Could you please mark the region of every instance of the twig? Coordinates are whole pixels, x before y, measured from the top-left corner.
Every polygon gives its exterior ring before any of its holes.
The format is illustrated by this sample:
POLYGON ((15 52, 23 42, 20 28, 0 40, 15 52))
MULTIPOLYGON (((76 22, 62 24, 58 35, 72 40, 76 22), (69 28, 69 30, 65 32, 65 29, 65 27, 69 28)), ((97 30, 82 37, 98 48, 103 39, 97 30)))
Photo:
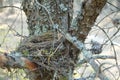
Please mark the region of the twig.
MULTIPOLYGON (((110 56, 100 55, 94 55, 90 58, 97 59, 115 59, 115 57, 114 56, 110 56)), ((77 66, 78 66, 87 62, 85 58, 81 59, 83 60, 78 61, 77 66)))
POLYGON ((48 64, 50 60, 50 59, 56 52, 60 47, 62 44, 63 43, 60 43, 55 50, 55 51, 50 54, 48 58, 48 64))
MULTIPOLYGON (((113 65, 110 63, 105 63, 107 62, 100 64, 100 68, 99 71, 102 72, 106 69, 115 79, 116 80, 116 79, 113 73, 104 67, 103 65, 108 64, 113 65), (105 69, 103 70, 101 70, 102 65, 105 69)), ((100 63, 99 60, 98 62, 100 63)))
POLYGON ((110 56, 100 55, 93 55, 92 58, 97 59, 115 59, 115 57, 114 56, 110 56))
POLYGON ((50 14, 50 13, 46 7, 38 2, 39 1, 35 0, 36 6, 37 4, 39 8, 40 7, 44 8, 47 13, 48 16, 51 24, 52 24, 53 27, 54 23, 50 14))
POLYGON ((55 71, 53 78, 53 80, 56 80, 57 75, 57 71, 55 71))
POLYGON ((118 63, 117 54, 115 50, 114 44, 113 43, 111 39, 105 31, 106 30, 102 29, 99 25, 98 27, 99 29, 103 31, 110 42, 112 46, 114 53, 115 57, 116 65, 119 71, 119 76, 117 80, 119 79, 120 75, 120 69, 118 65, 120 65, 118 63))
MULTIPOLYGON (((87 50, 85 47, 85 46, 81 41, 77 40, 77 38, 76 37, 72 37, 69 33, 66 33, 60 29, 57 28, 59 27, 55 27, 65 38, 77 48, 82 51, 82 52, 84 56, 86 61, 92 66, 96 73, 97 71, 98 73, 99 67, 97 63, 96 63, 92 57, 92 53, 88 51, 87 50)), ((100 78, 103 80, 109 80, 105 75, 101 74, 98 75, 99 77, 100 78)))
POLYGON ((107 1, 107 3, 111 5, 120 11, 120 8, 107 1))
POLYGON ((7 36, 9 32, 12 28, 19 15, 19 14, 18 12, 17 16, 13 22, 9 27, 9 28, 4 37, 1 43, 0 42, 0 46, 4 43, 7 36))
POLYGON ((18 9, 23 10, 22 8, 15 6, 1 6, 0 8, 14 8, 18 9))

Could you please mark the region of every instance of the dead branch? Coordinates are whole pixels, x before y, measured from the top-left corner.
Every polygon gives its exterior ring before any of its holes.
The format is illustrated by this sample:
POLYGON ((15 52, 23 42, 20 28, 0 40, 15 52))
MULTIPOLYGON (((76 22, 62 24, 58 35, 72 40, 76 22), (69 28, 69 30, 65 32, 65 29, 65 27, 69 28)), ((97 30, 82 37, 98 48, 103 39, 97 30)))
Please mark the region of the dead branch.
POLYGON ((20 68, 27 69, 31 71, 33 71, 36 67, 37 69, 37 64, 36 64, 28 59, 22 56, 21 53, 14 53, 8 54, 10 53, 3 53, 5 54, 0 54, 0 67, 3 68, 7 68, 10 72, 10 68, 15 68, 13 69, 20 68))

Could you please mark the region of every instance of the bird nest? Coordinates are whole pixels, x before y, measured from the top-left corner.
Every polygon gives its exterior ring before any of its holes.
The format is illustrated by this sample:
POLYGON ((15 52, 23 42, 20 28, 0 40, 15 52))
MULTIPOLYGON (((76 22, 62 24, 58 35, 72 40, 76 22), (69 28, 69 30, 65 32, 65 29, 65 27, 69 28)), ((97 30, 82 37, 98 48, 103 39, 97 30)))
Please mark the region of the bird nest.
MULTIPOLYGON (((29 37, 24 39, 20 45, 20 48, 19 46, 18 51, 22 52, 24 56, 30 59, 34 62, 39 65, 37 71, 39 71, 40 75, 42 76, 50 75, 52 72, 53 74, 51 76, 53 77, 54 72, 55 73, 56 73, 63 76, 64 75, 65 77, 68 73, 69 69, 73 69, 74 67, 74 59, 69 55, 71 55, 67 47, 64 45, 65 41, 66 40, 60 39, 61 40, 56 39, 56 37, 52 35, 54 34, 49 33, 47 34, 46 34, 39 36, 35 36, 29 37)), ((49 77, 50 80, 50 76, 49 76, 49 77)))

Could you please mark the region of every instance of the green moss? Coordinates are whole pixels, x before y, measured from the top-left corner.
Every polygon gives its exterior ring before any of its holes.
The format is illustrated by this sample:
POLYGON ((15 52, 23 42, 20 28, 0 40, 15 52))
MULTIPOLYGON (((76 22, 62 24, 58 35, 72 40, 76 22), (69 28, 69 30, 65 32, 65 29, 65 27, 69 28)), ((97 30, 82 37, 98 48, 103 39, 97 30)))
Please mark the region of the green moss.
POLYGON ((28 56, 29 55, 29 51, 27 50, 23 50, 22 52, 24 56, 28 56))

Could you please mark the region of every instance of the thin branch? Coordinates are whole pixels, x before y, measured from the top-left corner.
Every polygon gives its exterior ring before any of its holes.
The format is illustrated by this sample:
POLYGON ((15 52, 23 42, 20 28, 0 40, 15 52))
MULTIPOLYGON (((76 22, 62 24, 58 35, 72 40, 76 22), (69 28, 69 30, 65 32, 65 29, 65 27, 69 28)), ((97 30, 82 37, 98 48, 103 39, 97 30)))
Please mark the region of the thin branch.
POLYGON ((100 28, 104 33, 110 42, 113 48, 114 53, 115 57, 116 64, 119 71, 119 75, 118 80, 120 76, 120 69, 118 65, 117 54, 115 50, 114 44, 113 43, 110 38, 105 31, 105 30, 98 26, 98 28, 100 28))
MULTIPOLYGON (((99 55, 94 55, 90 58, 97 59, 115 59, 115 57, 113 56, 99 55)), ((85 58, 83 58, 83 59, 78 61, 77 66, 78 66, 87 62, 85 58)))
POLYGON ((24 10, 22 8, 15 6, 0 6, 0 8, 15 8, 20 10, 24 10))
MULTIPOLYGON (((96 60, 100 65, 100 69, 98 70, 101 72, 103 72, 101 69, 102 66, 101 65, 106 64, 108 64, 108 63, 102 63, 102 64, 97 60, 96 60)), ((115 78, 114 74, 109 70, 107 70, 111 75, 115 78)), ((104 65, 103 68, 105 68, 104 65)), ((111 64, 110 62, 109 65, 110 64, 111 64)))
POLYGON ((116 80, 116 78, 113 73, 109 70, 107 70, 113 67, 113 66, 117 66, 110 63, 105 63, 107 62, 100 64, 100 68, 101 72, 104 72, 105 70, 109 72, 115 79, 116 80), (105 68, 103 65, 104 65, 107 64, 112 65, 112 66, 105 68), (102 65, 103 66, 105 69, 101 70, 102 65))
POLYGON ((97 23, 96 25, 99 25, 104 19, 113 14, 117 12, 118 12, 120 11, 115 11, 109 14, 104 17, 98 22, 97 23))
POLYGON ((39 7, 40 7, 44 8, 47 13, 48 16, 51 24, 52 24, 53 27, 54 23, 50 14, 50 13, 46 7, 38 2, 39 1, 35 0, 36 5, 39 7))
MULTIPOLYGON (((56 28, 65 38, 77 48, 82 51, 82 52, 84 56, 86 61, 92 66, 96 73, 97 71, 98 73, 99 67, 97 63, 96 63, 92 57, 92 53, 88 51, 87 50, 85 47, 85 46, 81 41, 77 40, 77 38, 76 37, 72 37, 69 33, 66 33, 60 29, 58 29, 58 26, 53 27, 56 28)), ((98 75, 100 79, 105 80, 109 80, 106 76, 101 73, 99 74, 101 75, 98 75)))
POLYGON ((107 3, 111 5, 120 11, 120 8, 118 7, 117 7, 111 3, 107 1, 107 3))
POLYGON ((13 27, 13 26, 17 19, 19 15, 19 14, 18 12, 17 16, 13 22, 9 27, 9 28, 4 37, 1 43, 0 42, 0 46, 4 43, 7 36, 9 32, 13 27))
POLYGON ((95 55, 91 58, 98 59, 115 59, 115 57, 113 56, 109 56, 99 55, 95 55))
POLYGON ((84 74, 87 67, 87 64, 85 64, 85 66, 82 72, 81 76, 82 78, 84 74))

